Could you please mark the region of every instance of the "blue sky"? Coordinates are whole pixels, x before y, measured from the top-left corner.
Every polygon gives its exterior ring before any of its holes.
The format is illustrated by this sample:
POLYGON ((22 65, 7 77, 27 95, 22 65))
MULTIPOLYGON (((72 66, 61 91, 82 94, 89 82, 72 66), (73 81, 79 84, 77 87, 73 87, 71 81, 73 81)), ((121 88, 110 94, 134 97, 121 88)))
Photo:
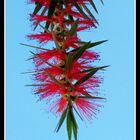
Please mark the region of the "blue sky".
MULTIPOLYGON (((110 40, 106 43, 101 45, 94 49, 94 51, 99 52, 101 56, 101 60, 95 64, 99 65, 112 65, 103 73, 99 73, 104 77, 104 81, 100 89, 100 93, 107 98, 107 102, 104 103, 104 107, 94 120, 87 122, 82 122, 79 120, 78 140, 134 140, 133 126, 134 124, 134 112, 133 108, 134 102, 134 53, 134 33, 133 0, 106 0, 104 7, 96 0, 97 7, 100 14, 96 16, 99 21, 100 25, 97 29, 86 32, 80 34, 81 39, 88 41, 97 41, 105 39, 110 40)), ((19 43, 31 44, 25 36, 28 34, 33 32, 28 14, 33 10, 33 5, 27 5, 25 0, 6 0, 6 134, 7 140, 66 140, 67 136, 65 128, 65 124, 58 134, 54 133, 54 130, 59 118, 57 118, 52 114, 47 112, 45 108, 45 103, 41 102, 36 102, 37 98, 33 95, 32 88, 23 86, 32 82, 30 75, 24 75, 20 73, 33 69, 33 65, 31 62, 26 60, 30 55, 29 50, 33 50, 32 49, 20 46, 19 43)))

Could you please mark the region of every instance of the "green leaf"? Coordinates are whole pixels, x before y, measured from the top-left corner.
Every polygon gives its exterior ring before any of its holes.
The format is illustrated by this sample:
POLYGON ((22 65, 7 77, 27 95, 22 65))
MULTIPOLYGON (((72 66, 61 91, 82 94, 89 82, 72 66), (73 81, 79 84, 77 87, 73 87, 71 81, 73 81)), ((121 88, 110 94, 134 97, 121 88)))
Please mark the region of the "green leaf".
MULTIPOLYGON (((47 10, 47 7, 45 7, 42 12, 41 15, 42 17, 44 15, 47 10)), ((38 22, 34 28, 34 30, 35 30, 40 22, 38 22)))
POLYGON ((91 99, 104 99, 106 98, 100 97, 92 96, 88 94, 89 95, 84 94, 84 96, 78 96, 78 98, 91 99))
POLYGON ((72 55, 69 53, 66 60, 66 71, 69 71, 71 68, 73 61, 72 55))
POLYGON ((46 86, 46 84, 32 84, 30 85, 24 85, 27 86, 46 86))
POLYGON ((73 58, 74 60, 80 58, 81 56, 88 47, 89 47, 90 43, 89 41, 88 43, 87 43, 78 49, 76 53, 74 54, 73 58))
POLYGON ((72 123, 73 127, 73 132, 75 140, 77 140, 77 126, 78 128, 77 123, 74 116, 73 110, 71 109, 69 113, 70 113, 72 123))
POLYGON ((87 19, 89 19, 89 18, 84 12, 80 6, 76 3, 75 2, 75 6, 80 13, 87 19))
POLYGON ((77 130, 74 126, 73 128, 73 132, 75 140, 77 140, 77 130))
POLYGON ((90 43, 89 47, 88 48, 88 49, 94 47, 103 43, 109 40, 102 40, 104 41, 93 42, 95 43, 90 43))
POLYGON ((98 69, 103 70, 105 70, 103 69, 109 67, 109 65, 106 66, 98 67, 91 68, 81 71, 81 73, 88 72, 92 71, 92 70, 96 69, 100 70, 98 69))
POLYGON ((73 110, 72 109, 70 110, 69 111, 71 118, 72 121, 75 128, 77 129, 78 126, 76 120, 74 116, 73 110))
POLYGON ((50 25, 50 23, 48 22, 46 22, 45 29, 48 29, 50 25))
POLYGON ((95 22, 98 24, 99 24, 95 17, 93 15, 85 4, 82 5, 85 10, 91 17, 94 21, 95 22))
POLYGON ((40 24, 39 24, 42 29, 43 27, 44 31, 45 32, 50 33, 50 31, 44 27, 40 24))
POLYGON ((20 43, 20 45, 27 46, 32 48, 39 49, 47 51, 49 50, 44 48, 39 47, 26 44, 20 43))
MULTIPOLYGON (((103 43, 109 40, 101 40, 103 41, 99 41, 91 43, 90 43, 87 49, 94 47, 103 43)), ((81 47, 77 48, 71 51, 72 52, 79 50, 81 47)), ((80 42, 78 43, 84 44, 88 43, 86 42, 80 42)))
POLYGON ((72 21, 74 20, 72 16, 70 15, 68 15, 69 20, 72 21))
POLYGON ((51 0, 48 11, 48 18, 50 18, 53 14, 55 10, 55 8, 57 4, 58 0, 51 0))
POLYGON ((34 11, 33 12, 34 15, 38 13, 42 7, 43 6, 39 4, 41 3, 36 3, 36 6, 34 11))
POLYGON ((72 122, 70 112, 70 111, 69 109, 67 116, 67 129, 68 139, 71 140, 72 130, 72 122))
POLYGON ((102 69, 106 67, 109 67, 107 66, 102 66, 104 67, 99 67, 91 69, 88 74, 75 83, 75 85, 78 85, 84 82, 94 75, 97 71, 102 69))
POLYGON ((66 117, 68 111, 67 107, 63 112, 57 126, 55 130, 57 131, 55 132, 58 132, 62 125, 66 117))
POLYGON ((96 6, 92 0, 89 0, 90 3, 93 8, 96 12, 98 15, 98 11, 96 7, 96 6))
POLYGON ((79 20, 76 20, 72 26, 69 32, 70 37, 71 36, 75 34, 76 28, 77 30, 79 20))

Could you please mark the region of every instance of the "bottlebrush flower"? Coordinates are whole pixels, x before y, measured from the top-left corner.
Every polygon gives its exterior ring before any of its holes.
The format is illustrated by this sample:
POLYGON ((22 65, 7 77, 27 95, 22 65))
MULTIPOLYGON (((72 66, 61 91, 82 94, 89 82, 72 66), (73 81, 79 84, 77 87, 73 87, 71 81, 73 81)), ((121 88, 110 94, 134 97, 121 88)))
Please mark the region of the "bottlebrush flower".
POLYGON ((48 111, 52 112, 56 115, 60 116, 60 119, 56 128, 57 133, 66 118, 67 124, 68 140, 72 140, 70 139, 73 132, 75 140, 77 140, 77 123, 75 117, 75 112, 80 118, 90 120, 93 116, 96 117, 96 113, 98 112, 101 105, 96 102, 104 98, 98 97, 98 88, 103 80, 95 74, 98 70, 102 70, 108 66, 97 67, 93 67, 92 61, 98 60, 99 56, 96 52, 89 50, 91 48, 105 42, 105 40, 92 43, 90 42, 83 42, 78 36, 78 32, 92 27, 96 27, 97 21, 88 7, 89 3, 93 7, 94 11, 98 12, 94 3, 92 0, 69 0, 65 1, 53 0, 30 0, 29 3, 35 3, 35 8, 31 16, 31 20, 35 26, 35 29, 39 25, 41 26, 43 31, 37 34, 33 34, 26 36, 31 40, 37 40, 41 45, 46 44, 50 41, 53 41, 56 47, 49 47, 49 50, 43 48, 27 45, 25 45, 38 49, 35 53, 31 53, 33 54, 32 59, 35 65, 35 70, 33 75, 33 79, 35 83, 31 86, 35 86, 35 92, 39 97, 40 100, 46 100, 48 111))

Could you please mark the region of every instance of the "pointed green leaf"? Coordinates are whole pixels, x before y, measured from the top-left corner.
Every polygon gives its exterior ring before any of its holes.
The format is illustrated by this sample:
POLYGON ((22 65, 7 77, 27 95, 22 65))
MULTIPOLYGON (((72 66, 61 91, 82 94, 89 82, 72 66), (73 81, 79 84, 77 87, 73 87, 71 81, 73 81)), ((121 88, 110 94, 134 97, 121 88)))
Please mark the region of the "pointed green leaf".
POLYGON ((35 9, 33 13, 34 15, 38 13, 42 7, 43 6, 39 4, 41 3, 36 3, 36 5, 35 9))
POLYGON ((67 107, 63 112, 60 119, 56 128, 56 132, 58 132, 62 125, 66 117, 68 111, 67 107))
POLYGON ((67 116, 67 128, 68 140, 71 140, 72 132, 72 122, 70 112, 70 111, 69 109, 67 116))
MULTIPOLYGON (((48 29, 50 25, 50 23, 48 22, 46 22, 45 27, 45 29, 48 29)), ((45 30, 44 32, 46 32, 45 30)))
POLYGON ((95 69, 101 70, 105 70, 103 69, 109 67, 109 65, 106 66, 104 66, 91 68, 81 71, 81 73, 89 72, 95 69))
POLYGON ((55 10, 55 8, 57 4, 58 0, 51 0, 48 11, 48 18, 50 18, 53 14, 55 10))
POLYGON ((96 6, 92 0, 89 0, 90 3, 93 8, 96 12, 98 15, 98 11, 96 7, 96 6))
POLYGON ((75 6, 80 13, 87 19, 89 19, 89 18, 84 12, 80 6, 76 3, 75 2, 75 6))
POLYGON ((72 124, 73 132, 75 140, 77 140, 77 126, 78 128, 76 120, 74 116, 73 110, 69 110, 71 111, 69 112, 71 117, 72 124))
POLYGON ((107 41, 109 40, 104 40, 102 41, 101 41, 90 43, 89 47, 88 48, 88 49, 96 46, 106 42, 107 41))
POLYGON ((104 99, 106 98, 93 96, 85 94, 83 95, 85 96, 78 96, 78 98, 91 99, 104 99))
POLYGON ((39 47, 26 44, 20 43, 20 45, 27 46, 32 48, 39 49, 47 51, 49 50, 44 48, 39 47))
POLYGON ((50 31, 44 27, 40 24, 39 24, 42 29, 43 27, 44 31, 45 32, 50 33, 50 31))
POLYGON ((24 85, 27 86, 46 86, 46 84, 32 84, 30 85, 24 85))
POLYGON ((102 67, 97 68, 99 67, 91 69, 88 74, 75 83, 75 85, 78 85, 84 82, 94 75, 97 71, 106 67, 108 66, 103 66, 105 67, 100 68, 102 67))
POLYGON ((70 37, 71 36, 74 35, 78 26, 78 24, 79 20, 76 20, 72 26, 69 32, 70 37))
POLYGON ((95 17, 93 15, 85 4, 82 5, 85 10, 91 17, 94 21, 95 22, 98 24, 99 24, 95 17))
POLYGON ((73 61, 72 55, 69 53, 66 60, 66 71, 69 71, 71 68, 73 61))
POLYGON ((73 132, 75 140, 77 140, 77 130, 74 126, 73 128, 73 132))
MULTIPOLYGON (((44 7, 43 12, 42 10, 41 16, 43 16, 47 10, 47 7, 44 7)), ((34 30, 35 30, 40 22, 38 22, 34 28, 34 30)))
POLYGON ((81 56, 88 47, 89 47, 90 43, 89 41, 88 43, 87 43, 81 47, 77 50, 73 57, 74 60, 80 58, 81 56))
POLYGON ((73 110, 72 109, 70 110, 69 111, 71 118, 72 121, 75 128, 77 129, 78 126, 76 120, 74 116, 73 110))
MULTIPOLYGON (((99 41, 91 43, 90 43, 87 49, 94 47, 103 43, 109 40, 101 40, 103 41, 99 41)), ((72 52, 76 51, 82 47, 78 47, 80 48, 77 48, 71 51, 72 52)), ((78 43, 84 44, 88 43, 86 42, 80 42, 78 43)))
POLYGON ((72 16, 70 15, 68 15, 69 20, 72 21, 74 20, 72 16))

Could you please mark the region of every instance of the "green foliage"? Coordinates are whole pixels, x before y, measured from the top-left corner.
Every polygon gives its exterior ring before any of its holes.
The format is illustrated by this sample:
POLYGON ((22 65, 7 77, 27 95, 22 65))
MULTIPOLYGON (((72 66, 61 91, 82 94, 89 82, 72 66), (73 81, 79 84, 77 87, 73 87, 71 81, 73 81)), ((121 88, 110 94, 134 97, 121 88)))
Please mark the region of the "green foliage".
MULTIPOLYGON (((43 12, 42 10, 41 16, 44 16, 45 12, 46 14, 47 8, 48 7, 44 7, 43 12)), ((36 29, 39 23, 39 21, 34 28, 34 31, 36 29)))
POLYGON ((89 46, 90 44, 90 42, 87 43, 81 47, 77 50, 73 57, 74 60, 80 58, 81 56, 89 46))
POLYGON ((89 18, 82 9, 81 6, 80 6, 76 3, 75 2, 75 6, 78 11, 85 17, 83 18, 89 19, 89 18))
POLYGON ((98 22, 94 16, 90 11, 86 5, 84 3, 82 6, 85 11, 87 12, 90 17, 90 19, 91 17, 93 21, 98 24, 98 22))
POLYGON ((69 71, 71 68, 73 61, 73 59, 71 53, 69 53, 66 60, 66 71, 69 71))
POLYGON ((67 115, 68 109, 67 107, 63 112, 58 123, 58 124, 56 128, 56 132, 58 132, 62 125, 67 115))
MULTIPOLYGON (((107 41, 109 40, 101 40, 103 41, 99 41, 91 43, 90 43, 87 49, 90 49, 91 48, 99 45, 106 42, 107 41)), ((82 47, 78 47, 80 48, 77 48, 71 51, 72 52, 74 52, 80 49, 82 47)), ((85 44, 89 42, 87 42, 80 42, 78 43, 85 44)))
POLYGON ((39 4, 41 3, 36 3, 36 6, 33 12, 34 15, 38 13, 42 7, 43 6, 39 4))
POLYGON ((95 4, 92 0, 89 0, 90 3, 93 8, 96 12, 98 15, 98 11, 95 4))
POLYGON ((99 70, 101 70, 109 66, 102 66, 104 67, 100 67, 92 68, 88 70, 87 70, 83 72, 88 72, 85 76, 75 83, 75 86, 81 84, 90 78, 99 70))
POLYGON ((49 7, 48 14, 48 18, 50 18, 53 14, 55 10, 55 8, 57 4, 58 0, 51 0, 49 7))
POLYGON ((70 37, 71 36, 75 34, 76 32, 76 28, 77 30, 79 20, 76 20, 72 26, 69 32, 70 37))
POLYGON ((20 45, 26 46, 37 49, 42 50, 48 51, 48 49, 43 48, 39 47, 26 44, 20 43, 20 45))
POLYGON ((75 139, 76 140, 77 140, 77 127, 78 129, 77 123, 75 119, 74 114, 72 109, 70 109, 68 110, 67 119, 67 127, 68 139, 71 140, 72 131, 75 139))

